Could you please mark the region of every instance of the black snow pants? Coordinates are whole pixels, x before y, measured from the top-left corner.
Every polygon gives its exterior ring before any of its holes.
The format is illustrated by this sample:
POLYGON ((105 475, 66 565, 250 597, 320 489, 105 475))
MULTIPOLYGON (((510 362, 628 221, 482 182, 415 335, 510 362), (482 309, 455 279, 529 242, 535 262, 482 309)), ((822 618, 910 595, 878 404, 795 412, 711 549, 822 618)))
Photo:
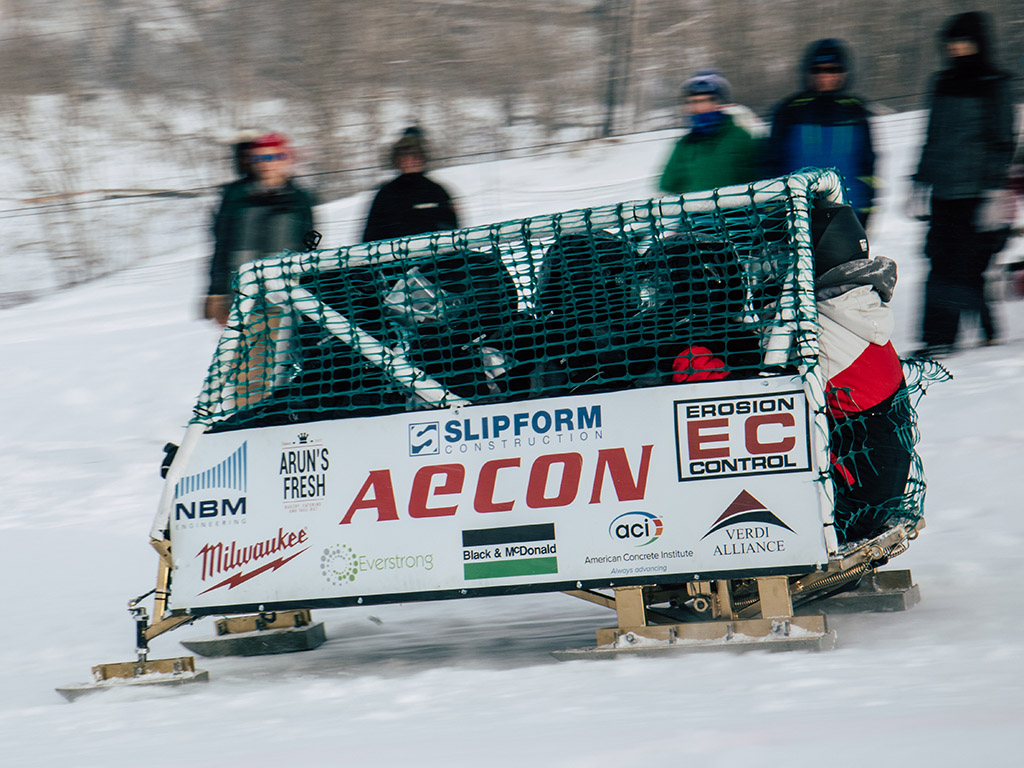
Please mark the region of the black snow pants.
POLYGON ((977 314, 985 340, 996 340, 998 333, 986 295, 984 274, 994 254, 991 234, 976 230, 975 215, 982 200, 977 198, 945 200, 933 198, 930 227, 925 244, 925 253, 932 264, 925 288, 922 327, 922 342, 928 347, 953 345, 956 340, 961 314, 977 314))

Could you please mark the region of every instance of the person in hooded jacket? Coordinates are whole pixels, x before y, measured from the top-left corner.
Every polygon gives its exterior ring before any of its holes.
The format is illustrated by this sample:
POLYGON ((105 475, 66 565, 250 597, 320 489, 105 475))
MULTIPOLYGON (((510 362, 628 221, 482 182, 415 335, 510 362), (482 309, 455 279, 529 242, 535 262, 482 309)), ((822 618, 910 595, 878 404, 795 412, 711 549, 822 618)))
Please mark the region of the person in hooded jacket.
POLYGON ((458 215, 448 190, 425 176, 429 154, 426 139, 421 129, 415 126, 406 129, 403 135, 392 147, 390 157, 392 166, 399 171, 399 176, 382 186, 375 195, 368 214, 363 234, 363 242, 409 236, 458 228, 458 215))
POLYGON ((716 70, 705 70, 683 83, 682 92, 689 115, 690 129, 676 144, 659 182, 660 189, 666 193, 679 194, 750 182, 756 178, 756 143, 750 132, 735 122, 733 116, 724 109, 729 102, 729 82, 716 70))
POLYGON ((963 312, 978 313, 985 343, 996 343, 999 333, 986 297, 984 274, 994 254, 1004 246, 1009 226, 999 220, 998 209, 1009 183, 1009 172, 1014 150, 1013 109, 1008 75, 995 67, 985 14, 970 12, 950 17, 939 35, 948 66, 934 76, 926 138, 916 173, 909 207, 911 215, 931 221, 924 248, 931 267, 925 287, 921 353, 934 356, 950 352, 957 339, 960 316, 963 312))
POLYGON ((897 278, 895 262, 883 257, 870 257, 867 236, 850 206, 819 202, 812 211, 812 238, 815 254, 815 286, 819 323, 819 361, 826 384, 826 402, 831 434, 832 475, 836 485, 835 520, 840 537, 846 541, 873 537, 885 531, 894 505, 905 492, 912 457, 905 443, 912 421, 906 397, 902 365, 891 340, 895 321, 889 305, 897 278))
POLYGON ((762 163, 765 177, 781 176, 807 167, 836 168, 844 178, 851 204, 864 227, 872 210, 875 194, 875 157, 869 120, 870 114, 862 100, 846 91, 851 83, 851 57, 846 45, 838 39, 830 38, 816 41, 808 46, 802 64, 803 90, 783 101, 774 108, 770 135, 763 150, 762 163))

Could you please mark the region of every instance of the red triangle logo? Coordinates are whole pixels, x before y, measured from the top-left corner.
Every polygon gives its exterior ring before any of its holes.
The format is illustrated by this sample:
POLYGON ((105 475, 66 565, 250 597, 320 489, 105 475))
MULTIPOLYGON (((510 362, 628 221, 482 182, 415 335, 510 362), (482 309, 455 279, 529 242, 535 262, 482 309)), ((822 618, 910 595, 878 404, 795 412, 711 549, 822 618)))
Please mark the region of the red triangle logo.
POLYGON ((767 510, 767 507, 744 489, 734 500, 714 523, 717 524, 732 516, 755 510, 767 510))

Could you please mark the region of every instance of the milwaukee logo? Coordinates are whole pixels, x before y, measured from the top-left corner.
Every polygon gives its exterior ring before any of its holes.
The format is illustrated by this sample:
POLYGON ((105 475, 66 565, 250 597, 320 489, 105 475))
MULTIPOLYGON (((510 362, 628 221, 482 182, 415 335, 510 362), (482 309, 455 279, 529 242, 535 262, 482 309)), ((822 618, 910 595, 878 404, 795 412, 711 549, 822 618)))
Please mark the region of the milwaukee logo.
POLYGON ((196 558, 202 558, 201 580, 214 579, 233 571, 229 576, 205 590, 201 594, 226 586, 231 589, 269 570, 276 570, 308 549, 308 534, 305 528, 287 532, 280 528, 277 535, 269 539, 242 546, 236 540, 229 543, 220 542, 204 545, 197 554, 196 558), (302 546, 298 551, 288 552, 302 546), (267 559, 276 555, 272 560, 267 559))

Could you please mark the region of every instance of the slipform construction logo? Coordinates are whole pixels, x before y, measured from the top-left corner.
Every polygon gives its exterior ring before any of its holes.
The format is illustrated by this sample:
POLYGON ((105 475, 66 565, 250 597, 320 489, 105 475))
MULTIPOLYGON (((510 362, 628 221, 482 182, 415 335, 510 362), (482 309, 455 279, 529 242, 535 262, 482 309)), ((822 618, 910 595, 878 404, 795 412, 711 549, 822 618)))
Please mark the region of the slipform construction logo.
POLYGON ((558 573, 554 523, 538 524, 462 531, 464 574, 466 580, 504 578, 558 573))
POLYGON ((425 423, 417 423, 409 425, 409 457, 428 455, 438 455, 440 451, 440 431, 438 422, 429 422, 425 423))

